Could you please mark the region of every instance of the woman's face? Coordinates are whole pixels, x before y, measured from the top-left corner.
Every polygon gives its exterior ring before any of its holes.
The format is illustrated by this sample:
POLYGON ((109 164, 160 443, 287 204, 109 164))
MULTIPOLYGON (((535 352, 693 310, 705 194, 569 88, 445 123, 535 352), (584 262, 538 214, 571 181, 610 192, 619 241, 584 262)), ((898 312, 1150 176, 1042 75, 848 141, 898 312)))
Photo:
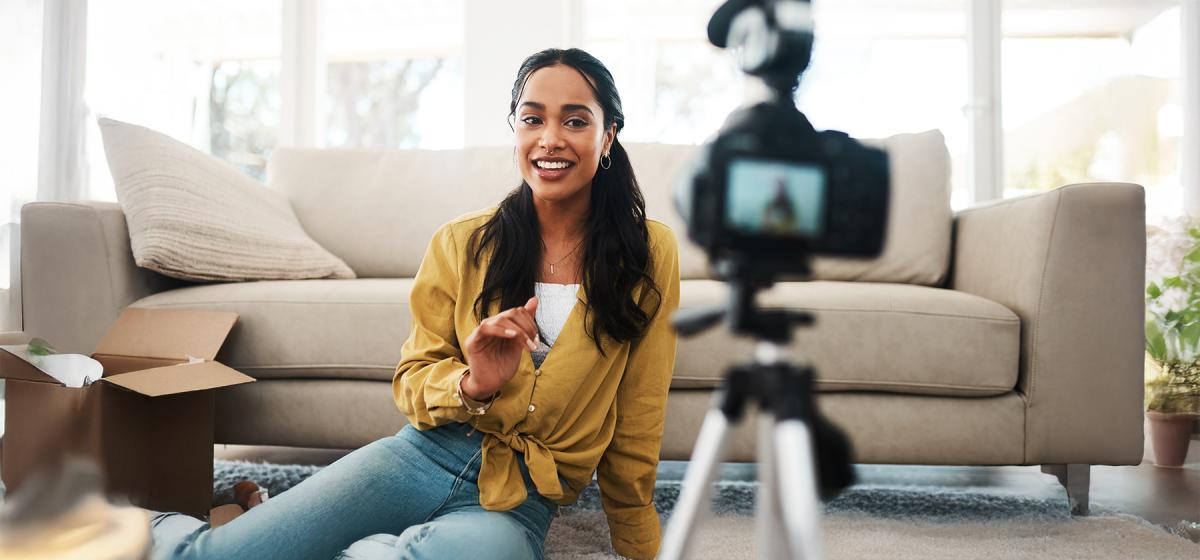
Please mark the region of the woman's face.
POLYGON ((518 167, 523 178, 530 186, 535 197, 546 201, 565 202, 582 196, 586 201, 590 196, 590 187, 602 154, 607 153, 615 134, 615 124, 608 130, 604 129, 602 109, 583 75, 568 65, 553 65, 536 70, 528 77, 516 107, 514 125, 518 167))

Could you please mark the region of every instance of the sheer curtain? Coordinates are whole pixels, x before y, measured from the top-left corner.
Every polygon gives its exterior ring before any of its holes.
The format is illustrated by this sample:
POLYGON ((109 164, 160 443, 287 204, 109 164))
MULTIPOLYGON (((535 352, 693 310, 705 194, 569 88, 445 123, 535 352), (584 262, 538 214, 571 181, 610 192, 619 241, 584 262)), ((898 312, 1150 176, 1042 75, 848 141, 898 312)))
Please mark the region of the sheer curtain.
POLYGON ((69 201, 80 199, 86 188, 86 162, 84 156, 84 113, 83 96, 86 41, 87 0, 6 0, 0 3, 0 69, 6 83, 20 86, 0 88, 0 117, 6 126, 0 138, 0 152, 3 156, 3 186, 0 192, 0 332, 22 330, 20 286, 20 209, 24 204, 37 200, 69 201))
POLYGON ((37 194, 39 119, 41 103, 41 87, 43 0, 7 0, 0 3, 0 72, 8 86, 0 89, 0 122, 5 122, 4 133, 0 135, 0 169, 4 170, 0 183, 0 332, 21 330, 19 289, 20 285, 19 232, 20 208, 24 203, 34 200, 37 194))

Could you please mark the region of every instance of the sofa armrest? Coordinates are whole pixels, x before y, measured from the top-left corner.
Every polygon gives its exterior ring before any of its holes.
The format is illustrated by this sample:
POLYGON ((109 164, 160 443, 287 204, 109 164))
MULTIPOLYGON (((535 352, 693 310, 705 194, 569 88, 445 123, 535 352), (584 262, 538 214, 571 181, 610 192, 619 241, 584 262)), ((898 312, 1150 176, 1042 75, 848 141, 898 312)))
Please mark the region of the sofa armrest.
POLYGON ((957 213, 955 220, 955 241, 951 288, 995 300, 1013 310, 1022 320, 1018 391, 1026 397, 1025 464, 1070 463, 1105 464, 1138 464, 1143 452, 1143 383, 1145 220, 1143 187, 1125 182, 1070 185, 1044 194, 1002 201, 957 213))
POLYGON ((73 203, 39 202, 27 204, 21 210, 21 250, 22 304, 25 333, 48 340, 61 352, 91 353, 108 328, 126 306, 144 296, 178 286, 183 283, 135 265, 124 215, 118 204, 105 202, 81 202, 73 203))

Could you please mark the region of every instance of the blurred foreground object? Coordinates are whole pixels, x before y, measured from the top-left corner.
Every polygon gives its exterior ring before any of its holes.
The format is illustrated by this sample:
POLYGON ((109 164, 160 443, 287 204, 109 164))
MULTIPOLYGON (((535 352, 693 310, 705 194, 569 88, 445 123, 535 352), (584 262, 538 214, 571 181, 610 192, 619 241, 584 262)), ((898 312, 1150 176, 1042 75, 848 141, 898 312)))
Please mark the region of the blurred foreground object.
POLYGON ((102 475, 94 462, 70 457, 58 467, 36 473, 18 490, 9 495, 0 509, 0 557, 9 560, 109 560, 140 559, 145 557, 150 545, 149 518, 146 510, 131 506, 113 506, 100 494, 103 487, 102 475))

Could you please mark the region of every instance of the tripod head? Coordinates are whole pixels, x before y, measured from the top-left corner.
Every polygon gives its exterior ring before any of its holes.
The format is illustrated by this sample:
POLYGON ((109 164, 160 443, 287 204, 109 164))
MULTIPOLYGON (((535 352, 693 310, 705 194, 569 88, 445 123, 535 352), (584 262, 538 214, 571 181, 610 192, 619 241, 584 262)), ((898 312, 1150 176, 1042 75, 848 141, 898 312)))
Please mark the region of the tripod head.
POLYGON ((811 325, 815 322, 811 313, 782 309, 764 309, 756 307, 755 300, 758 291, 771 287, 774 283, 773 274, 750 265, 745 255, 733 254, 717 262, 718 276, 726 279, 730 287, 730 297, 726 306, 708 307, 680 310, 673 316, 672 323, 678 333, 686 337, 708 330, 723 320, 728 319, 730 330, 737 334, 781 345, 791 341, 793 327, 811 325))

